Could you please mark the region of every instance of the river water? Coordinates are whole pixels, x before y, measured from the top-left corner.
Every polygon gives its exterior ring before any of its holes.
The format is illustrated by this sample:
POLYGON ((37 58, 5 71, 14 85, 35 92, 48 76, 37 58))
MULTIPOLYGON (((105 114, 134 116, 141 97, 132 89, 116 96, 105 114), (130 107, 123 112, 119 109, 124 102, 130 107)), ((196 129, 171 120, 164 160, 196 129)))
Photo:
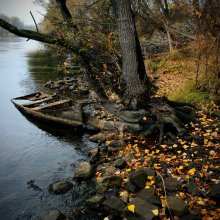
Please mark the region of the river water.
POLYGON ((72 181, 74 164, 78 161, 85 159, 85 152, 91 143, 84 141, 85 137, 79 137, 70 131, 57 130, 40 126, 32 123, 25 118, 13 105, 10 100, 12 98, 41 90, 45 82, 51 79, 55 79, 60 75, 54 70, 55 65, 54 61, 50 57, 46 58, 36 57, 31 54, 42 47, 39 42, 31 41, 27 41, 24 39, 11 36, 0 37, 0 220, 21 219, 28 219, 34 216, 41 215, 51 209, 59 209, 65 213, 69 211, 69 206, 77 205, 81 200, 80 189, 87 188, 86 183, 77 184, 72 181), (71 181, 75 186, 72 191, 62 196, 49 194, 47 188, 50 183, 64 179, 71 181), (28 188, 27 181, 32 179, 43 191, 37 191, 28 188))

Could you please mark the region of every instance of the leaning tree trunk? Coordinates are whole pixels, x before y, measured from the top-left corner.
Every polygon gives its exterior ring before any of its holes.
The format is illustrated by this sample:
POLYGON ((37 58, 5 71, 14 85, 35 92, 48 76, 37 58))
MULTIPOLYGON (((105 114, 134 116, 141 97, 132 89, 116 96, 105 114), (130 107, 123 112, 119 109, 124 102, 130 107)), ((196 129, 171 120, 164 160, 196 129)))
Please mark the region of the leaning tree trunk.
POLYGON ((134 103, 138 100, 141 95, 144 94, 147 88, 147 84, 148 80, 143 59, 142 53, 138 36, 136 29, 130 0, 112 0, 115 13, 116 13, 120 44, 121 46, 123 66, 122 73, 122 79, 125 83, 126 87, 125 90, 125 97, 134 103))

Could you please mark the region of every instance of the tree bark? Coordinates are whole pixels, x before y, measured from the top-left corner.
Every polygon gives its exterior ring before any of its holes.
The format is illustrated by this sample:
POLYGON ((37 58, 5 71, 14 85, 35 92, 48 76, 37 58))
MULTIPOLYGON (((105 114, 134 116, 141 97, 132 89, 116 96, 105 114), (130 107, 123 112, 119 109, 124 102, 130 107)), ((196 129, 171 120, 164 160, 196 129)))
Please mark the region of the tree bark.
POLYGON ((130 0, 112 0, 113 5, 115 13, 117 18, 117 22, 119 34, 119 39, 121 47, 122 53, 123 68, 122 71, 122 78, 124 81, 126 86, 125 97, 131 99, 131 101, 136 100, 140 98, 140 96, 144 94, 147 88, 148 77, 147 77, 143 58, 139 40, 135 25, 135 23, 131 6, 130 0))

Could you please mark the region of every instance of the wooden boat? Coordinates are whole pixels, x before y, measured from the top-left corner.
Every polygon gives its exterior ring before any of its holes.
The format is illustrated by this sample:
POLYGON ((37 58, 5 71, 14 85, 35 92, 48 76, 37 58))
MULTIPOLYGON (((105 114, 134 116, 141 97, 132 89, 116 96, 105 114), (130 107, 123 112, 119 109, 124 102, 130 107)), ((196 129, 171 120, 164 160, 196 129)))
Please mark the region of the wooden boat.
POLYGON ((39 92, 23 96, 11 99, 12 102, 19 111, 25 115, 32 118, 45 123, 65 127, 70 127, 74 128, 79 129, 83 127, 81 112, 76 110, 73 105, 73 101, 69 99, 62 99, 56 94, 51 95, 42 92, 39 92))

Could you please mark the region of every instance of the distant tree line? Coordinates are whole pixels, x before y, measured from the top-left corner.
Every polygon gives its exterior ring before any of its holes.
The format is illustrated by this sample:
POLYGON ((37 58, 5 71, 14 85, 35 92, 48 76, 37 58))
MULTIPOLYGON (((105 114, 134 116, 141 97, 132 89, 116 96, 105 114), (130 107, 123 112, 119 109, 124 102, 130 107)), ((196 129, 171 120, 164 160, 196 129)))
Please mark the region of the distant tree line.
MULTIPOLYGON (((19 28, 20 29, 25 29, 34 30, 35 27, 31 25, 25 25, 18 17, 14 16, 10 16, 10 17, 6 15, 2 14, 0 14, 0 18, 3 19, 13 25, 19 28)), ((11 33, 6 30, 0 27, 0 35, 7 35, 11 33)))

